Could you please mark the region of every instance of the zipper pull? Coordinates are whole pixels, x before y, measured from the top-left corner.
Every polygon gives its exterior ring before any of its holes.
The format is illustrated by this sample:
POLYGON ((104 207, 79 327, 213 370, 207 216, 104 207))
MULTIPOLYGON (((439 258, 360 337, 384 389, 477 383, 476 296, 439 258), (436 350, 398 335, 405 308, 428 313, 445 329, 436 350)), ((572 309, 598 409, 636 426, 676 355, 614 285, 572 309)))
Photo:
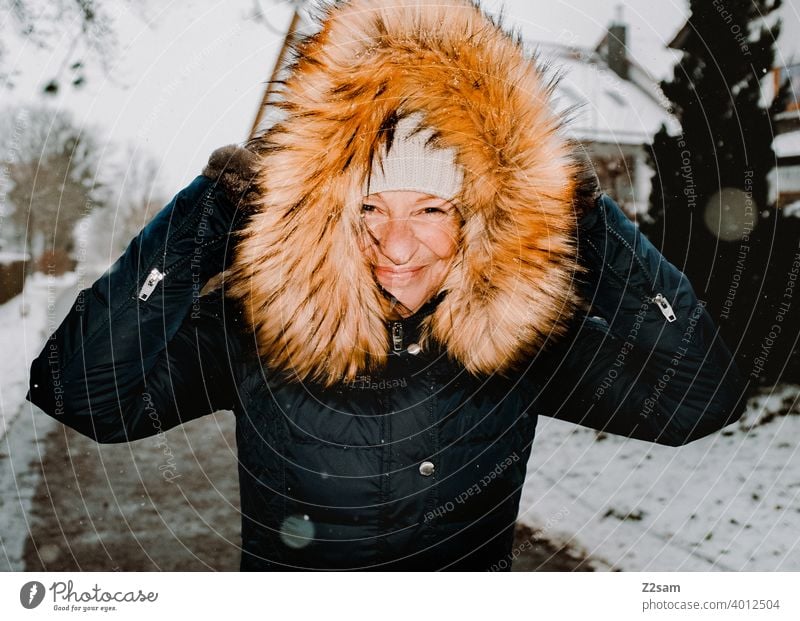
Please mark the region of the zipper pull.
POLYGON ((401 322, 392 322, 392 337, 393 351, 398 353, 402 352, 403 346, 403 328, 401 322))
POLYGON ((656 303, 668 322, 674 322, 676 319, 673 309, 665 297, 660 293, 659 293, 651 300, 656 303))
POLYGON ((164 279, 164 274, 160 272, 157 268, 153 268, 149 274, 138 294, 138 299, 144 301, 148 299, 160 281, 164 279))

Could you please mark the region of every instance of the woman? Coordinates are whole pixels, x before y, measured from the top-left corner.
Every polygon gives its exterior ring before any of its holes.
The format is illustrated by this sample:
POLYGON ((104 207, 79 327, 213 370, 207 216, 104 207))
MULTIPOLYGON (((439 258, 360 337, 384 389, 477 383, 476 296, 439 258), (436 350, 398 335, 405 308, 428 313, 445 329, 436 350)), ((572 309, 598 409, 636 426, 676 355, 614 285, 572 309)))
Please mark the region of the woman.
POLYGON ((82 294, 32 367, 29 399, 67 425, 101 442, 133 441, 223 408, 236 414, 242 518, 242 569, 487 569, 507 559, 538 414, 652 442, 678 446, 714 432, 740 416, 736 366, 684 274, 668 263, 607 196, 599 195, 548 104, 551 87, 515 40, 466 0, 440 3, 356 0, 329 8, 320 33, 302 42, 280 106, 284 117, 244 149, 227 148, 214 153, 206 170, 147 225, 112 268, 82 294), (200 290, 221 271, 220 287, 201 297, 200 290))

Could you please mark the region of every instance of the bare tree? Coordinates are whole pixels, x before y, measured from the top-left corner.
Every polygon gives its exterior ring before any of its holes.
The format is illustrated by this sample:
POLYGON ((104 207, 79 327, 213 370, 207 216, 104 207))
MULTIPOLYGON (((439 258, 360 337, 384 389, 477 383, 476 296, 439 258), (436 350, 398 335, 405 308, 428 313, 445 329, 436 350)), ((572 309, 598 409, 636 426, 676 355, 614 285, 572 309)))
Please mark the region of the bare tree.
POLYGON ((36 251, 34 241, 38 236, 44 240, 44 251, 67 256, 73 249, 73 230, 77 221, 105 202, 105 187, 97 180, 100 152, 93 134, 75 126, 70 116, 62 112, 54 112, 41 107, 17 112, 16 117, 24 115, 26 119, 26 130, 19 140, 14 160, 7 163, 9 187, 6 198, 15 209, 11 217, 18 230, 24 231, 25 245, 29 251, 36 251))
MULTIPOLYGON (((56 94, 66 83, 78 88, 86 82, 86 67, 93 63, 98 63, 107 74, 119 44, 116 39, 112 9, 114 0, 0 0, 0 83, 0 87, 13 88, 19 69, 8 65, 8 40, 23 40, 41 49, 47 49, 52 42, 63 36, 64 28, 72 26, 74 31, 69 48, 65 54, 55 75, 48 79, 43 87, 44 94, 56 94)), ((115 0, 126 4, 141 13, 147 9, 144 0, 134 3, 129 0, 115 0)))
POLYGON ((132 239, 165 204, 164 195, 156 188, 155 182, 158 172, 158 163, 151 156, 142 154, 136 147, 130 146, 125 150, 121 166, 117 166, 113 173, 114 185, 109 190, 106 208, 92 212, 79 228, 80 234, 92 243, 86 243, 87 248, 86 259, 100 268, 104 268, 115 260, 125 249, 132 239))

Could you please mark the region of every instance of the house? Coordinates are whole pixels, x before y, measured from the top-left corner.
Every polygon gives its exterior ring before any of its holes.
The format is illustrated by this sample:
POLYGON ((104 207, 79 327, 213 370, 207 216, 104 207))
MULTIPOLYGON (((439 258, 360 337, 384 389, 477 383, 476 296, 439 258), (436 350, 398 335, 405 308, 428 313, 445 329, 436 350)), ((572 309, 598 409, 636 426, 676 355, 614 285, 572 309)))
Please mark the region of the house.
POLYGON ((575 110, 567 132, 582 144, 594 165, 604 191, 610 193, 629 216, 647 216, 654 170, 648 166, 648 148, 659 129, 665 125, 671 133, 679 133, 680 125, 667 110, 668 105, 655 78, 634 59, 628 41, 627 26, 620 10, 595 49, 548 44, 539 45, 543 57, 560 68, 563 75, 556 91, 556 105, 563 110, 575 110))
POLYGON ((782 24, 781 34, 776 44, 777 49, 775 67, 771 75, 765 81, 763 90, 766 102, 771 101, 780 85, 787 79, 790 85, 789 98, 784 110, 778 113, 774 118, 774 133, 773 148, 776 158, 776 167, 770 174, 770 202, 776 204, 777 208, 783 209, 785 215, 800 216, 800 22, 797 18, 796 8, 790 3, 784 2, 777 12, 782 24))
POLYGON ((794 215, 800 207, 800 62, 794 62, 794 58, 779 54, 777 58, 788 63, 783 66, 778 66, 773 71, 773 82, 771 92, 775 93, 781 84, 788 80, 790 85, 789 98, 784 110, 775 116, 775 137, 773 143, 776 159, 776 169, 770 174, 770 199, 775 202, 778 208, 786 208, 794 215))

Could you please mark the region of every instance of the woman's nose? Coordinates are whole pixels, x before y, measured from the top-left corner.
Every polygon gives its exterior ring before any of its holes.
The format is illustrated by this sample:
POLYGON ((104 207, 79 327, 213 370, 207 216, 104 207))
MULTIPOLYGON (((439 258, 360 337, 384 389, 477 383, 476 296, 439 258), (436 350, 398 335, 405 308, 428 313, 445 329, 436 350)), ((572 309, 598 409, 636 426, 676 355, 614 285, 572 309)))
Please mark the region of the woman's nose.
POLYGON ((408 218, 389 218, 382 228, 380 239, 380 248, 382 253, 396 265, 401 265, 407 263, 411 260, 415 253, 419 243, 414 233, 413 228, 408 218))

